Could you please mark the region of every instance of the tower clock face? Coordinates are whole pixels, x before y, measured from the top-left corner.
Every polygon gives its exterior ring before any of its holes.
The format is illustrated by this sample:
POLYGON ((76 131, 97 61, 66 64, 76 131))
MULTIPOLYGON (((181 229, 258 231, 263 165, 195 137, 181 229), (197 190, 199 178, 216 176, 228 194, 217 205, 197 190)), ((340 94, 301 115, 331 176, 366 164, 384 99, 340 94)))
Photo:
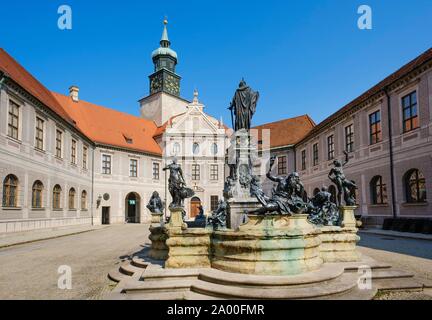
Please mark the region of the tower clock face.
POLYGON ((151 91, 152 93, 157 92, 162 90, 162 86, 163 84, 161 75, 156 75, 151 81, 151 91))
POLYGON ((169 74, 166 78, 166 91, 172 94, 177 95, 179 94, 179 83, 178 79, 170 75, 169 74))

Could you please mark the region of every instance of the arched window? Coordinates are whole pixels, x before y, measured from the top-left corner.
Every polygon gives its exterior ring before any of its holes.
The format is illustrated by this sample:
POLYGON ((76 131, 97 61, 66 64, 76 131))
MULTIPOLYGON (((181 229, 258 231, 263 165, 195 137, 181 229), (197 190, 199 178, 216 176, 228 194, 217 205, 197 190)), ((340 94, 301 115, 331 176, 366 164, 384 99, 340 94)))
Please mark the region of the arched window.
POLYGON ((426 202, 426 192, 425 179, 423 174, 417 169, 412 169, 405 174, 404 179, 405 190, 406 196, 406 202, 411 203, 426 202))
POLYGON ((87 193, 84 189, 84 191, 82 191, 81 198, 81 210, 87 210, 87 193))
POLYGON ((213 143, 211 147, 212 156, 213 155, 217 155, 218 151, 218 147, 217 143, 213 143))
POLYGON ((14 175, 9 175, 4 179, 3 186, 3 207, 17 207, 18 205, 18 182, 19 184, 18 178, 14 175))
POLYGON ((330 185, 328 189, 328 191, 331 195, 331 202, 336 203, 336 199, 337 195, 336 187, 334 185, 330 185))
POLYGON ((179 155, 181 150, 180 144, 177 142, 175 142, 173 146, 173 155, 179 155))
POLYGON ((319 188, 315 188, 313 192, 313 195, 316 196, 320 191, 320 189, 319 188))
POLYGON ((193 146, 193 153, 194 155, 198 155, 200 151, 200 147, 198 143, 194 143, 193 146))
POLYGON ((76 193, 74 188, 72 188, 69 190, 68 201, 68 205, 69 209, 75 209, 75 197, 76 193))
POLYGON ((59 186, 61 185, 55 185, 53 189, 53 209, 61 209, 61 204, 62 192, 62 188, 59 186))
POLYGON ((42 208, 42 195, 44 187, 41 181, 35 181, 32 188, 32 208, 42 208))
POLYGON ((384 184, 381 176, 376 176, 374 177, 373 177, 370 183, 371 192, 372 200, 372 204, 387 204, 387 195, 386 184, 384 184))

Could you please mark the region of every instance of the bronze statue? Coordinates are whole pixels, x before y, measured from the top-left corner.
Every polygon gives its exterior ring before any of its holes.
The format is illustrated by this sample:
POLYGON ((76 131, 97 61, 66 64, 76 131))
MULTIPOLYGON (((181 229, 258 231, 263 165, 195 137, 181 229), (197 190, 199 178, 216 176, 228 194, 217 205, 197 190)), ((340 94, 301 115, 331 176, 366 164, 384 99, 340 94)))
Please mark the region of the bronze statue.
MULTIPOLYGON (((304 213, 307 209, 307 204, 303 201, 304 189, 303 185, 300 180, 298 173, 294 172, 287 176, 272 176, 271 172, 276 158, 274 155, 270 160, 270 167, 266 177, 277 184, 273 191, 272 197, 265 196, 264 192, 253 186, 253 192, 262 206, 261 208, 248 212, 251 214, 277 214, 288 215, 304 213)), ((256 178, 253 182, 256 183, 256 178)))
POLYGON ((346 178, 343 172, 343 167, 348 163, 349 159, 348 152, 344 151, 345 156, 345 160, 343 163, 339 160, 333 160, 334 167, 330 171, 328 176, 331 181, 336 185, 338 191, 337 198, 338 206, 342 206, 342 195, 343 193, 345 204, 348 206, 352 206, 356 205, 355 195, 355 191, 357 188, 356 184, 353 181, 346 178))
POLYGON ((211 216, 209 217, 208 218, 207 223, 207 227, 209 227, 216 231, 226 229, 227 206, 227 204, 224 200, 220 200, 218 204, 218 205, 217 209, 213 211, 211 216))
POLYGON ((159 214, 163 213, 164 206, 164 202, 161 199, 158 192, 156 191, 154 191, 150 200, 147 206, 151 213, 159 214))
POLYGON ((163 171, 169 170, 170 174, 168 182, 169 183, 168 188, 173 200, 171 204, 170 203, 170 208, 184 208, 184 199, 193 197, 195 193, 192 189, 186 187, 186 185, 181 167, 177 162, 177 158, 174 158, 172 163, 165 168, 163 168, 163 171))
POLYGON ((327 187, 323 186, 320 192, 319 192, 312 198, 308 204, 308 211, 309 215, 308 219, 311 223, 319 225, 330 226, 335 226, 339 225, 340 221, 340 215, 336 204, 331 201, 332 194, 328 191, 327 187))
POLYGON ((235 131, 243 129, 249 130, 251 126, 251 122, 252 118, 256 111, 256 107, 259 97, 259 92, 255 92, 248 86, 247 86, 246 82, 242 79, 232 101, 230 105, 229 110, 231 110, 231 114, 233 122, 233 127, 235 131))

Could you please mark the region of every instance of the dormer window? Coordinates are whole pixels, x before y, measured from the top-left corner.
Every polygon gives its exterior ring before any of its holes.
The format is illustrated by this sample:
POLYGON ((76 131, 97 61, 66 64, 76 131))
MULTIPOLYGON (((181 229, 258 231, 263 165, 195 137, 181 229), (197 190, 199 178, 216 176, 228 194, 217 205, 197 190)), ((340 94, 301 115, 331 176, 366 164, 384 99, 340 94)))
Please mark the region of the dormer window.
POLYGON ((126 142, 126 143, 131 144, 133 144, 133 140, 132 137, 128 136, 130 135, 124 134, 123 133, 124 138, 126 142))

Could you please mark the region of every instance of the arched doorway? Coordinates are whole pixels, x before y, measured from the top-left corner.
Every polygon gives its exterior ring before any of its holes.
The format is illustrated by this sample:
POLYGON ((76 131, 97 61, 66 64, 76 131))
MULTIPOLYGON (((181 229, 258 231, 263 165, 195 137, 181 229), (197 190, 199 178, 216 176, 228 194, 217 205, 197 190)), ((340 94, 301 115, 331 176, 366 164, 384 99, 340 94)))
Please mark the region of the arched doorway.
POLYGON ((126 197, 125 204, 125 221, 128 223, 140 223, 140 195, 134 192, 130 192, 126 197))
POLYGON ((199 213, 199 207, 201 206, 201 202, 200 198, 196 197, 194 197, 191 199, 190 206, 190 218, 195 218, 199 213))

